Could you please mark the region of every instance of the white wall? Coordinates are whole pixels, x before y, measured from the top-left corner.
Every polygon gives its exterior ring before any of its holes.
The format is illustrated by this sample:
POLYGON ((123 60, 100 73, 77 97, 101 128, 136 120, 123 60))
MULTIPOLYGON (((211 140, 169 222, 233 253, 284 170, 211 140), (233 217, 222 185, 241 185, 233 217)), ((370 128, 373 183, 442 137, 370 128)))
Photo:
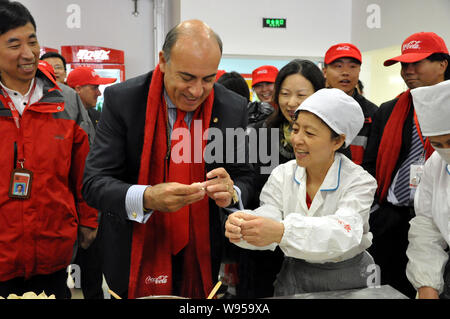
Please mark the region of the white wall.
POLYGON ((55 48, 60 50, 61 45, 94 45, 124 50, 125 56, 126 79, 150 71, 154 67, 153 54, 153 0, 138 0, 138 6, 139 16, 132 16, 134 9, 134 2, 130 0, 18 0, 29 9, 36 21, 38 39, 41 45, 55 48), (80 28, 68 28, 66 21, 71 14, 66 12, 69 5, 76 4, 80 6, 80 28))
POLYGON ((346 0, 259 0, 180 0, 180 17, 181 21, 194 18, 203 20, 213 28, 221 37, 224 43, 224 55, 249 55, 256 56, 260 55, 273 56, 323 56, 328 48, 334 43, 351 41, 351 11, 352 0, 346 0), (262 17, 287 18, 287 29, 272 29, 262 28, 262 17))
POLYGON ((359 46, 362 51, 376 50, 383 48, 394 46, 398 46, 400 54, 400 45, 408 36, 414 33, 424 31, 428 32, 431 31, 436 33, 442 37, 449 46, 450 42, 450 0, 353 0, 352 24, 352 41, 359 46), (379 20, 379 27, 369 28, 367 22, 368 13, 366 13, 368 5, 377 5, 380 11, 379 20))
POLYGON ((352 42, 359 47, 363 54, 363 62, 360 77, 366 87, 365 92, 367 98, 378 105, 396 96, 407 88, 400 74, 400 63, 387 67, 382 66, 385 60, 401 54, 401 44, 411 34, 422 31, 432 31, 441 36, 449 48, 450 42, 450 0, 445 0, 353 0, 352 15, 352 42), (377 23, 367 17, 372 16, 374 4, 378 9, 377 23))

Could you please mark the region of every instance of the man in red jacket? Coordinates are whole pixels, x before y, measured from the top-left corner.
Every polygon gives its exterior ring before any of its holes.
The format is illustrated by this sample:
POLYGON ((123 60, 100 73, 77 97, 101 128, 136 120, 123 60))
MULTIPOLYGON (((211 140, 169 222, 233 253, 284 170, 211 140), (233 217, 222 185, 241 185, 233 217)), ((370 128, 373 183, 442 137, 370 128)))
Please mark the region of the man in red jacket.
POLYGON ((97 219, 97 211, 87 205, 81 195, 81 185, 85 159, 89 150, 88 134, 69 115, 65 109, 64 99, 60 89, 48 71, 38 66, 40 49, 36 34, 36 24, 29 11, 19 2, 1 1, 0 6, 0 136, 0 212, 0 295, 6 297, 11 293, 20 295, 28 291, 33 291, 38 294, 44 291, 47 295, 55 294, 56 298, 63 298, 67 296, 67 277, 66 268, 72 259, 73 247, 78 235, 81 247, 88 247, 96 235, 97 219), (24 191, 21 195, 14 191, 14 186, 19 182, 24 185, 24 191))

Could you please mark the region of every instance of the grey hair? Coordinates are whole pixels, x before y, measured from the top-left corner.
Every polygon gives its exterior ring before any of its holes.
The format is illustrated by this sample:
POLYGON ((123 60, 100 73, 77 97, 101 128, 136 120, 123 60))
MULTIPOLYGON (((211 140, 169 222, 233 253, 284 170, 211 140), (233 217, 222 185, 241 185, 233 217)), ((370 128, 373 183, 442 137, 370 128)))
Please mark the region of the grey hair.
MULTIPOLYGON (((170 60, 171 52, 171 50, 175 44, 178 39, 180 35, 184 34, 187 32, 183 32, 178 26, 175 26, 167 33, 162 49, 165 60, 167 64, 170 60)), ((210 29, 210 32, 212 35, 216 40, 219 46, 220 51, 221 55, 223 50, 223 45, 222 41, 220 37, 217 33, 210 29)))

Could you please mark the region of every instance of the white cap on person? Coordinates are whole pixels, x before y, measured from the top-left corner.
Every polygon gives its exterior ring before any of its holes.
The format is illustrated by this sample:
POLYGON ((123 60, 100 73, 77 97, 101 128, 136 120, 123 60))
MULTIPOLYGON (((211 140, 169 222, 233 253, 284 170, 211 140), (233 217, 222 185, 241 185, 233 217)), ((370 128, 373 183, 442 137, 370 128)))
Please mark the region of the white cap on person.
POLYGON ((345 147, 348 147, 364 125, 364 116, 361 108, 356 100, 339 89, 333 88, 325 88, 317 91, 306 99, 297 109, 296 112, 301 111, 308 111, 316 115, 323 121, 335 132, 340 135, 345 134, 345 147))
POLYGON ((432 86, 426 86, 410 90, 413 100, 414 106, 422 133, 425 136, 437 136, 446 134, 450 134, 450 80, 447 80, 432 86))

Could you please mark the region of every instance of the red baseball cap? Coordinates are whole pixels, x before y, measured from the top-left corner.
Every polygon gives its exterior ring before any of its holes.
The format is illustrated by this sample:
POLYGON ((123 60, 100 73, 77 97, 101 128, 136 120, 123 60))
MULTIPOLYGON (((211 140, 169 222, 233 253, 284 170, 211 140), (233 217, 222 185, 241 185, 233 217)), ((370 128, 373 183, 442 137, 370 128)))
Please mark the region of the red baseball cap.
POLYGON ((39 60, 39 66, 49 73, 56 81, 56 76, 54 72, 53 66, 46 61, 42 60, 39 60))
POLYGON ((103 78, 98 75, 93 68, 89 67, 82 66, 75 69, 70 72, 68 76, 66 81, 69 86, 73 88, 79 85, 101 85, 114 83, 117 80, 114 78, 103 78))
POLYGON ((448 50, 445 43, 443 39, 436 34, 432 32, 420 32, 412 35, 407 38, 403 43, 401 49, 401 55, 387 60, 384 62, 384 66, 389 66, 398 62, 412 63, 417 62, 426 58, 435 53, 442 53, 449 54, 448 50))
POLYGON ((325 64, 330 64, 337 59, 344 57, 353 58, 357 60, 361 63, 362 63, 362 56, 360 51, 355 45, 348 43, 340 43, 330 47, 327 51, 324 60, 325 64))
POLYGON ((274 83, 279 70, 275 67, 270 65, 263 65, 253 70, 252 75, 252 87, 257 84, 261 82, 265 82, 274 83))

